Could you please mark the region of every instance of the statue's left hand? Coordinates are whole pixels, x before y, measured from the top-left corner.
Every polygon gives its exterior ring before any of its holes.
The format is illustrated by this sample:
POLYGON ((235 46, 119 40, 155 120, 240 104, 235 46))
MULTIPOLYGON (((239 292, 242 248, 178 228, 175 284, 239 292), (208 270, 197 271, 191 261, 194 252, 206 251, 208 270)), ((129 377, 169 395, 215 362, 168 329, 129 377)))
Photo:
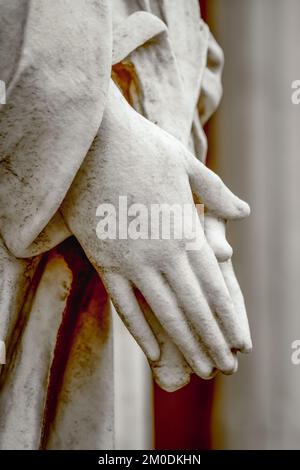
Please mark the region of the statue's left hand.
MULTIPOLYGON (((234 271, 232 260, 233 251, 226 238, 226 228, 225 221, 218 218, 210 214, 206 214, 204 221, 205 236, 216 257, 234 306, 237 321, 244 332, 247 347, 242 351, 247 353, 251 351, 252 347, 252 341, 243 295, 234 271)), ((160 344, 161 354, 159 360, 151 363, 154 378, 160 387, 167 391, 173 391, 181 388, 189 382, 192 371, 185 360, 182 354, 162 327, 156 320, 142 296, 137 296, 141 308, 147 313, 147 318, 160 344)))

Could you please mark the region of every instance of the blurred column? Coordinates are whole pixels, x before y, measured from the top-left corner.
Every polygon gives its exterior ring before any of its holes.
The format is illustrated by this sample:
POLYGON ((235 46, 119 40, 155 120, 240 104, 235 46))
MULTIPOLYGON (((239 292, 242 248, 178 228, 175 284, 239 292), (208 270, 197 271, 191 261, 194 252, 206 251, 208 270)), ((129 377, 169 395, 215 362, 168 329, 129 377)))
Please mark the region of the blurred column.
POLYGON ((300 107, 291 103, 291 82, 300 78, 300 2, 296 0, 211 0, 208 4, 208 23, 225 52, 224 95, 221 107, 210 126, 209 138, 210 162, 231 188, 251 204, 252 216, 245 222, 230 224, 230 239, 233 243, 235 267, 245 296, 253 335, 254 351, 249 357, 241 358, 239 371, 235 377, 220 378, 215 403, 215 446, 229 448, 299 448, 300 438, 300 367, 291 364, 291 342, 300 338, 300 216, 299 212, 300 190, 300 107))

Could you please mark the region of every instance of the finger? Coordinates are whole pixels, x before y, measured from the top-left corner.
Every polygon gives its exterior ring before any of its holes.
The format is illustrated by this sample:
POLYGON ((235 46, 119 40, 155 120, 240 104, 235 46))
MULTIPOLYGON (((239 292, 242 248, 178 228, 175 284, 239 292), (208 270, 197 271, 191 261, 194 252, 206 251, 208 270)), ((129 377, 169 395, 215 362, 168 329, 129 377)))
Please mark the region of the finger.
POLYGON ((230 347, 237 350, 243 350, 245 346, 244 341, 244 337, 242 328, 223 276, 218 263, 210 246, 206 242, 201 244, 201 249, 188 252, 188 257, 193 268, 194 273, 202 287, 203 290, 207 295, 208 302, 217 319, 219 325, 230 347))
POLYGON ((209 245, 211 247, 218 262, 224 262, 231 258, 233 253, 232 248, 226 239, 225 232, 225 221, 214 216, 206 212, 204 219, 204 229, 206 238, 209 245))
POLYGON ((199 282, 194 273, 189 263, 187 258, 183 257, 179 265, 181 276, 178 276, 178 272, 170 265, 166 267, 165 275, 172 289, 176 294, 179 302, 185 314, 190 320, 200 337, 202 342, 208 350, 216 365, 223 373, 229 374, 234 372, 236 367, 236 362, 228 344, 204 295, 199 282))
POLYGON ((114 273, 101 273, 101 277, 111 298, 113 304, 120 317, 147 357, 151 361, 157 361, 160 356, 160 350, 156 339, 139 306, 130 283, 121 275, 114 273))
MULTIPOLYGON (((161 350, 161 357, 159 361, 150 363, 153 372, 153 376, 157 384, 165 391, 172 392, 180 389, 189 383, 192 371, 180 351, 177 347, 164 331, 162 328, 161 331, 157 333, 159 339, 161 350)), ((213 376, 211 372, 207 377, 213 376)), ((151 323, 152 327, 153 323, 151 323)))
POLYGON ((230 295, 232 299, 239 323, 243 331, 244 345, 242 352, 246 353, 251 351, 252 346, 251 336, 246 311, 243 296, 234 272, 231 260, 232 250, 226 239, 225 228, 225 223, 222 219, 218 219, 209 214, 206 214, 204 220, 205 233, 208 243, 213 250, 216 257, 219 262, 219 266, 221 271, 230 295))
POLYGON ((136 290, 136 296, 139 304, 159 343, 161 354, 158 361, 149 361, 153 374, 154 379, 163 390, 170 392, 176 391, 186 385, 190 380, 191 370, 184 358, 182 354, 174 343, 167 334, 155 316, 144 298, 140 292, 136 290))
POLYGON ((250 214, 250 209, 248 204, 233 194, 223 182, 219 176, 206 167, 203 163, 196 159, 193 155, 186 151, 186 160, 190 183, 192 191, 200 198, 202 202, 209 211, 215 215, 224 219, 238 219, 246 217, 250 214))
POLYGON ((178 305, 175 296, 162 275, 151 270, 147 269, 138 276, 133 282, 142 294, 162 326, 172 340, 182 353, 185 359, 195 373, 205 379, 211 378, 214 372, 214 364, 203 347, 178 305))
POLYGON ((244 343, 243 353, 247 353, 251 352, 252 348, 252 343, 250 330, 243 296, 239 284, 235 275, 233 266, 231 260, 225 261, 227 262, 220 263, 220 268, 222 272, 223 276, 232 299, 243 331, 244 343))

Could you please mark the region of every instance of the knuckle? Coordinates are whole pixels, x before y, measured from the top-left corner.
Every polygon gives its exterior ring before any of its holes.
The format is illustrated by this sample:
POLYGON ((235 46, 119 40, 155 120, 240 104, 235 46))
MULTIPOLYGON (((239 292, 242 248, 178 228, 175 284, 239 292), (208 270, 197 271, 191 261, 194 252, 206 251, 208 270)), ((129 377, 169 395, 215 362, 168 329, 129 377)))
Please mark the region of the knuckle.
POLYGON ((215 241, 211 243, 211 248, 212 248, 216 258, 217 258, 218 262, 223 262, 227 261, 232 258, 233 252, 232 248, 227 242, 225 243, 220 243, 215 241))

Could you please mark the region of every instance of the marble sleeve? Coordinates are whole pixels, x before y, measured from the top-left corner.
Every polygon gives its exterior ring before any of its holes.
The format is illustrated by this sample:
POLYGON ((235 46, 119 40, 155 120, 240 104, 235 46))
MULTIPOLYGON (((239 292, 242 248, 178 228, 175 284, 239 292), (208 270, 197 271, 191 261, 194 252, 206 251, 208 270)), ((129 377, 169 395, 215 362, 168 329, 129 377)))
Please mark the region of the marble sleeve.
POLYGON ((58 211, 59 207, 84 159, 101 123, 111 72, 112 48, 112 32, 110 2, 106 0, 78 0, 74 2, 39 0, 0 0, 0 79, 6 84, 6 103, 0 106, 0 234, 11 253, 18 257, 33 256, 51 248, 68 236, 68 231, 58 211))

